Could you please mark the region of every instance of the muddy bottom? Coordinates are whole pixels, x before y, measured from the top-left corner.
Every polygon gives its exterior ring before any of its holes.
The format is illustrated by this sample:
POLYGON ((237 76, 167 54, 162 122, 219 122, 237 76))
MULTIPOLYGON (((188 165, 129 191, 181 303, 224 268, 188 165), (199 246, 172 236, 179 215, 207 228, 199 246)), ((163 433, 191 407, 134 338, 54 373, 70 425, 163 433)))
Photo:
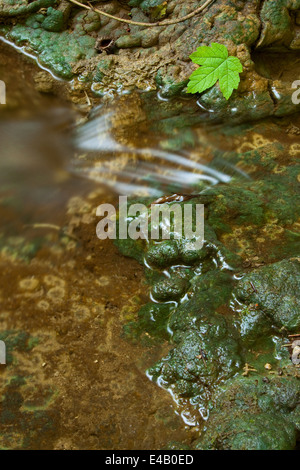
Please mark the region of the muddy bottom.
POLYGON ((119 254, 112 241, 97 240, 93 213, 101 202, 115 202, 116 197, 91 181, 71 176, 67 169, 73 149, 66 135, 61 131, 83 117, 77 109, 71 108, 66 99, 65 83, 58 83, 55 95, 38 93, 34 78, 39 71, 32 62, 0 43, 0 75, 7 87, 7 106, 1 108, 0 133, 1 137, 0 250, 0 331, 7 348, 7 365, 0 366, 1 394, 1 423, 0 448, 8 449, 162 449, 174 440, 189 444, 193 438, 193 428, 187 428, 182 420, 174 411, 174 404, 170 396, 148 380, 144 370, 168 348, 167 344, 150 347, 143 347, 123 339, 123 324, 134 315, 147 296, 142 267, 136 262, 119 254))

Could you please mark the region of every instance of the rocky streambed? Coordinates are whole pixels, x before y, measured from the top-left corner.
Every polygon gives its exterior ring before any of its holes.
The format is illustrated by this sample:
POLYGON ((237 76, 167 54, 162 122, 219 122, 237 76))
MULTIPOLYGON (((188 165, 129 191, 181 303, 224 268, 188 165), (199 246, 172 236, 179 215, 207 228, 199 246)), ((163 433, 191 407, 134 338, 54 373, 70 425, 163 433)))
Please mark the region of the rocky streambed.
MULTIPOLYGON (((113 20, 63 1, 46 0, 9 2, 5 0, 0 7, 0 33, 7 44, 0 42, 0 79, 6 82, 7 102, 1 109, 1 125, 0 338, 7 346, 7 366, 1 366, 1 424, 0 445, 3 449, 296 449, 299 432, 299 363, 296 349, 300 331, 299 298, 299 183, 300 127, 299 106, 292 101, 293 82, 299 79, 299 1, 293 0, 270 1, 215 1, 200 15, 167 27, 142 28, 113 20), (124 190, 132 194, 127 203, 142 203, 150 210, 151 202, 170 207, 203 204, 205 209, 204 247, 192 251, 186 238, 154 241, 138 239, 98 240, 96 207, 106 202, 118 207, 118 194, 124 190), (244 68, 239 88, 227 102, 217 86, 192 99, 186 93, 187 80, 194 67, 188 57, 198 46, 216 41, 226 45, 230 54, 239 56, 244 68), (35 57, 41 69, 20 52, 35 57), (134 192, 142 185, 146 193, 134 192)), ((194 10, 200 2, 133 0, 91 3, 107 13, 135 21, 152 22, 180 18, 194 10)))

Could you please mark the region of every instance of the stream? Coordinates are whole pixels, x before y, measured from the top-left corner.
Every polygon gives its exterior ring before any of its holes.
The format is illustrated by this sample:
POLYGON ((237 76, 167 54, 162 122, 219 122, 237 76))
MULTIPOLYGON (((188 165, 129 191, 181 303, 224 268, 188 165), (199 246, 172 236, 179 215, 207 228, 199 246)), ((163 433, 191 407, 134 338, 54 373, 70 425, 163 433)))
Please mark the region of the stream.
MULTIPOLYGON (((6 409, 4 424, 8 428, 0 437, 0 448, 69 449, 158 449, 191 447, 206 426, 207 408, 199 406, 199 402, 176 396, 173 388, 150 380, 146 370, 172 350, 172 342, 168 336, 157 337, 147 328, 141 335, 128 338, 124 332, 126 325, 137 320, 137 311, 152 298, 152 268, 138 263, 130 250, 125 257, 111 239, 99 240, 96 235, 96 208, 101 204, 111 204, 117 207, 119 194, 149 201, 174 194, 192 196, 231 184, 238 191, 242 184, 263 185, 273 171, 283 171, 285 155, 279 154, 275 170, 267 160, 271 149, 288 146, 299 153, 299 115, 272 118, 250 124, 213 121, 213 110, 199 109, 203 122, 181 121, 177 112, 166 114, 166 106, 176 108, 176 98, 165 103, 159 95, 137 92, 111 100, 80 96, 79 104, 75 102, 76 87, 65 82, 58 82, 50 93, 40 93, 37 88, 39 69, 31 58, 21 55, 7 44, 0 42, 0 78, 6 83, 7 103, 0 108, 0 214, 1 218, 0 235, 0 321, 7 347, 7 367, 1 370, 0 378, 6 409), (264 150, 266 163, 263 169, 247 156, 264 150), (146 282, 144 268, 149 271, 146 282)), ((231 234, 220 235, 221 242, 234 249, 252 266, 281 260, 280 243, 274 237, 274 251, 268 236, 264 237, 260 228, 249 228, 247 243, 237 222, 231 234)), ((217 269, 228 274, 230 270, 216 259, 217 269)), ((234 314, 227 306, 217 310, 226 316, 234 314)))

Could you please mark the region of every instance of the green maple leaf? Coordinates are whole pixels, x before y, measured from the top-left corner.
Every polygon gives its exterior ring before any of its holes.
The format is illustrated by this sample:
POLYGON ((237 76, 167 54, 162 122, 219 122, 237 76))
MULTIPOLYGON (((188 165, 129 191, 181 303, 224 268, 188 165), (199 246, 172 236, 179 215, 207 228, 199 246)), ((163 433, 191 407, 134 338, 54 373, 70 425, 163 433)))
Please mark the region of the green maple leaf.
POLYGON ((203 46, 198 48, 190 57, 193 62, 201 66, 191 74, 187 89, 187 93, 200 93, 214 85, 218 80, 221 91, 226 99, 228 100, 234 89, 237 89, 240 81, 239 75, 243 70, 242 64, 238 58, 233 56, 228 56, 228 51, 225 46, 217 43, 212 43, 211 46, 203 46))

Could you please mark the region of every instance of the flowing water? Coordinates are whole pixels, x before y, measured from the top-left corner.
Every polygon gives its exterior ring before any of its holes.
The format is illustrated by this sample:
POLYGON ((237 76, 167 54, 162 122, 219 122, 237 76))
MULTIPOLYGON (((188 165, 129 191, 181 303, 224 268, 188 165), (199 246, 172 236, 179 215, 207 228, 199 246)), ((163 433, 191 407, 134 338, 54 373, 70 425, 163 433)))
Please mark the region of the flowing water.
MULTIPOLYGON (((122 256, 110 240, 98 241, 95 231, 95 208, 102 203, 117 204, 119 194, 159 197, 175 193, 191 195, 214 185, 257 178, 247 167, 237 166, 225 157, 234 151, 255 149, 255 131, 238 136, 227 125, 211 123, 211 116, 203 109, 203 124, 187 127, 182 130, 161 117, 160 98, 153 96, 150 102, 141 94, 122 96, 119 100, 97 103, 88 115, 79 108, 71 106, 64 89, 65 84, 60 84, 55 95, 38 93, 34 78, 38 70, 30 59, 22 57, 8 46, 0 43, 0 76, 7 86, 7 106, 1 107, 0 134, 1 150, 0 171, 1 191, 0 195, 1 225, 0 231, 1 259, 0 317, 1 329, 29 335, 33 348, 10 350, 9 354, 16 357, 1 374, 1 388, 8 394, 21 396, 22 406, 15 408, 14 401, 10 406, 12 417, 8 418, 0 446, 4 448, 27 447, 31 448, 162 449, 174 440, 190 446, 204 424, 191 409, 179 407, 166 392, 148 379, 144 371, 171 348, 168 343, 130 342, 123 337, 123 325, 134 318, 139 308, 149 297, 149 288, 145 286, 142 267, 133 259, 122 256), (11 376, 26 377, 23 385, 11 383, 11 376)), ((266 144, 272 137, 273 127, 266 122, 266 144)))

